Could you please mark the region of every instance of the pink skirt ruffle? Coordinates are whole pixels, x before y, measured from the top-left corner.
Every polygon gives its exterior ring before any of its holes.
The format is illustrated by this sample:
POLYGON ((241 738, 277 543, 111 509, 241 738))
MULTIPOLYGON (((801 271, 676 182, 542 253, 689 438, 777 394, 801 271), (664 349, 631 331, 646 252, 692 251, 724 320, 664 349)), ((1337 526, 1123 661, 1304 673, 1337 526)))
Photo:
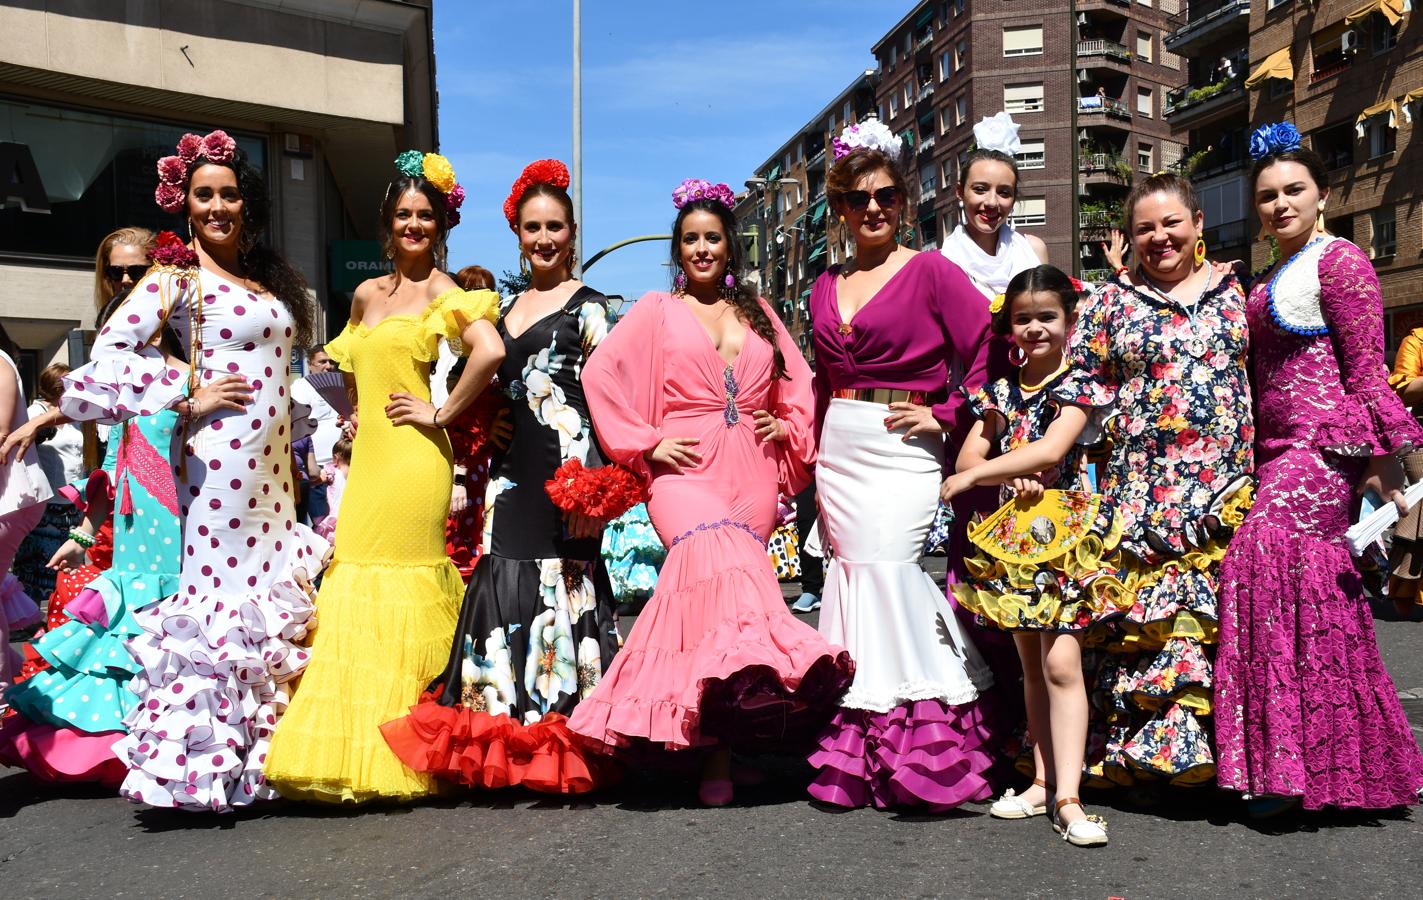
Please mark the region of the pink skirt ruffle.
POLYGON ((992 793, 985 775, 994 763, 988 748, 992 736, 977 701, 953 706, 938 700, 911 701, 886 712, 843 708, 821 735, 818 748, 808 761, 821 770, 808 789, 813 799, 843 807, 858 808, 873 804, 876 808, 917 807, 940 813, 968 802, 986 799, 992 793))
POLYGON ((749 749, 794 749, 798 741, 808 744, 830 716, 836 702, 852 681, 854 666, 847 651, 831 645, 815 630, 797 620, 788 611, 764 546, 741 529, 712 527, 680 542, 670 551, 654 595, 595 691, 580 702, 569 721, 570 729, 608 749, 646 741, 672 751, 717 744, 749 749))
POLYGON ((0 765, 26 769, 36 777, 49 782, 97 782, 107 787, 117 788, 127 772, 124 765, 114 752, 113 745, 125 735, 118 731, 90 733, 71 728, 60 728, 44 723, 35 723, 17 714, 7 720, 0 732, 0 765))

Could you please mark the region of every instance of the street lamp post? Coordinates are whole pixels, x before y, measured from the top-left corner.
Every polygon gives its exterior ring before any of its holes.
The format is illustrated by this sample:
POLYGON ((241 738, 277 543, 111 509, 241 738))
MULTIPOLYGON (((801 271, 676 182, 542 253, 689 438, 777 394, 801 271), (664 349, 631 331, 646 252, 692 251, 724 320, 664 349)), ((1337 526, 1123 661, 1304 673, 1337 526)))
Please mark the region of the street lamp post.
MULTIPOLYGON (((581 0, 572 0, 572 178, 574 214, 575 221, 581 223, 583 218, 581 166, 582 162, 581 117, 582 94, 581 77, 581 0)), ((582 228, 575 233, 575 258, 578 262, 573 273, 574 277, 581 277, 583 254, 582 228)))

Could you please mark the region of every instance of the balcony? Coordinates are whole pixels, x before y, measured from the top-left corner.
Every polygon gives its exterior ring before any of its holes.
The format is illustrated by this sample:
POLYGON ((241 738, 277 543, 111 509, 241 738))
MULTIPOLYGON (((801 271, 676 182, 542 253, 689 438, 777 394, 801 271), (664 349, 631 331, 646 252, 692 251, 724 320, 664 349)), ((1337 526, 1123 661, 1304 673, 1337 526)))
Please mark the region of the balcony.
POLYGON ((819 151, 809 158, 806 164, 807 170, 817 170, 824 167, 826 156, 826 150, 822 147, 819 151))
POLYGON ((1079 41, 1077 45, 1077 55, 1080 60, 1106 60, 1120 63, 1129 67, 1132 59, 1132 55, 1126 46, 1117 42, 1103 39, 1079 41))
POLYGON ((1171 124, 1174 129, 1195 128, 1234 112, 1246 112, 1248 105, 1243 77, 1224 78, 1213 84, 1201 86, 1188 85, 1167 92, 1162 117, 1171 124))
POLYGON ((937 191, 936 187, 926 186, 921 186, 920 203, 924 205, 931 204, 937 195, 937 191))
POLYGON ((917 38, 915 42, 915 50, 918 51, 923 49, 931 45, 933 40, 933 34, 931 30, 917 38))
POLYGON ((1090 12, 1101 12, 1113 17, 1126 18, 1132 5, 1132 0, 1078 0, 1076 8, 1079 13, 1090 12))
POLYGON ((1085 126, 1095 124, 1104 123, 1108 120, 1124 120, 1129 122, 1132 116, 1129 107, 1118 99, 1096 95, 1078 98, 1078 111, 1079 121, 1085 126))
POLYGON ((931 136, 924 138, 917 148, 917 153, 928 153, 935 147, 935 137, 931 135, 931 136))
POLYGON ((1079 211, 1079 228, 1098 230, 1117 227, 1119 216, 1110 211, 1100 210, 1079 211))
POLYGON ((1080 156, 1078 166, 1079 174, 1078 183, 1080 188, 1099 184, 1120 186, 1131 182, 1131 171, 1124 170, 1123 161, 1119 155, 1101 152, 1085 153, 1080 156))
POLYGON ((1208 221, 1203 232, 1203 237, 1207 245, 1214 252, 1222 248, 1240 248, 1248 245, 1247 222, 1243 219, 1212 226, 1208 221))
POLYGON ((933 94, 936 86, 931 82, 923 84, 919 87, 917 95, 917 101, 921 103, 929 99, 933 94))
POLYGON ((1112 270, 1108 268, 1098 268, 1088 269, 1084 268, 1081 272, 1081 280, 1085 282, 1094 283, 1103 283, 1109 280, 1112 276, 1112 270))
MULTIPOLYGON (((1230 43, 1237 38, 1243 40, 1247 37, 1249 29, 1250 0, 1228 0, 1208 12, 1192 14, 1190 9, 1178 13, 1168 20, 1172 29, 1163 38, 1164 47, 1171 52, 1188 56, 1197 56, 1207 49, 1230 43)), ((1208 5, 1192 3, 1192 7, 1208 5)))
POLYGON ((1347 56, 1318 67, 1311 73, 1309 80, 1311 86, 1338 75, 1348 70, 1352 64, 1352 58, 1347 56))

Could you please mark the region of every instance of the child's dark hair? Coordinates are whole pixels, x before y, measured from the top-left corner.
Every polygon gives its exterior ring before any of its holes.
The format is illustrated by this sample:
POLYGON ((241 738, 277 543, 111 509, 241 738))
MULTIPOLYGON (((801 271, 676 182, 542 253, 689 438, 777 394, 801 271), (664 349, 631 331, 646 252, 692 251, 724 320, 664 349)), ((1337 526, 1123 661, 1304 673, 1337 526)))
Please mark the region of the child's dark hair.
POLYGON ((343 436, 333 443, 332 450, 332 455, 333 461, 339 461, 349 464, 351 461, 352 448, 353 444, 352 440, 343 436))
POLYGON ((1074 313, 1078 298, 1078 291, 1072 280, 1064 272, 1052 265, 1043 264, 1019 273, 1008 283, 1001 308, 991 318, 991 329, 994 333, 1005 336, 1011 333, 1012 311, 1015 298, 1027 294, 1045 292, 1057 294, 1066 317, 1070 318, 1074 313))

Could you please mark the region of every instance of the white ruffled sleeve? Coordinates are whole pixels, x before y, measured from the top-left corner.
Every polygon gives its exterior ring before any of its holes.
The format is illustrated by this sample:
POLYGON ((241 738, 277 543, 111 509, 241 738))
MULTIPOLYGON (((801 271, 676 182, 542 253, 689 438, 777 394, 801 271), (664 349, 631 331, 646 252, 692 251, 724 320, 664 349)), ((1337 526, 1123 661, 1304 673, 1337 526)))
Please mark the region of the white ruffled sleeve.
POLYGON ((187 304, 198 283, 191 271, 164 267, 149 271, 99 332, 91 353, 91 362, 65 375, 65 391, 59 403, 62 412, 72 420, 116 424, 138 415, 152 415, 175 404, 185 394, 185 375, 167 364, 158 348, 149 344, 176 305, 187 304))

